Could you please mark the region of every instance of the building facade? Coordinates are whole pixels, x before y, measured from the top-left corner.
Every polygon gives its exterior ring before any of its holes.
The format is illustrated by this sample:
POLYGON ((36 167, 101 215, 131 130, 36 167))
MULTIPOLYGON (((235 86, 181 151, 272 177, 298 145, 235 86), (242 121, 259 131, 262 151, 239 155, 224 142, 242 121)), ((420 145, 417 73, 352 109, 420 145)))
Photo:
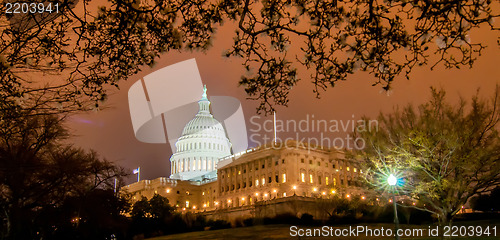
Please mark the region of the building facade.
POLYGON ((325 149, 320 146, 314 146, 294 141, 288 141, 284 143, 272 143, 264 145, 231 155, 231 145, 222 126, 210 112, 210 103, 206 96, 206 87, 199 103, 199 110, 194 119, 188 122, 176 144, 176 151, 170 159, 171 165, 171 174, 169 178, 163 177, 152 180, 143 180, 124 187, 122 191, 131 193, 135 202, 143 197, 150 198, 156 193, 166 197, 172 205, 179 211, 212 212, 220 215, 224 212, 229 213, 243 211, 249 215, 256 214, 255 206, 260 206, 264 203, 274 203, 284 205, 288 202, 299 200, 308 203, 317 198, 329 198, 336 194, 348 198, 354 194, 361 194, 356 180, 361 172, 356 161, 346 160, 344 152, 334 149, 325 149))

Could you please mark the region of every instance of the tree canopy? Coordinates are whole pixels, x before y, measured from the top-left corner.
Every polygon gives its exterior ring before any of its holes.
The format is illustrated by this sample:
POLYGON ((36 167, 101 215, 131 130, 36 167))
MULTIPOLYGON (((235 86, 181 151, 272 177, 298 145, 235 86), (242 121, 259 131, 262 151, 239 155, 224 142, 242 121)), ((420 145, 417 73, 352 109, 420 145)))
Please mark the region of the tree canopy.
POLYGON ((488 100, 480 99, 477 95, 470 100, 468 105, 463 99, 456 105, 452 105, 446 102, 444 90, 432 89, 432 97, 430 101, 417 107, 410 106, 395 109, 393 113, 379 115, 379 131, 365 132, 359 133, 367 140, 367 147, 361 154, 361 158, 365 160, 365 168, 364 172, 367 182, 376 189, 382 191, 394 191, 387 185, 387 178, 391 173, 399 179, 395 190, 401 195, 409 197, 418 202, 417 207, 436 214, 442 223, 452 220, 455 215, 468 201, 474 195, 490 191, 500 184, 500 137, 498 131, 498 124, 500 120, 500 87, 497 87, 494 96, 488 100))
MULTIPOLYGON (((416 1, 370 0, 332 1, 292 0, 287 1, 247 0, 194 1, 176 0, 119 0, 95 1, 60 0, 59 13, 1 14, 0 20, 0 110, 12 113, 23 111, 35 114, 41 112, 66 112, 95 109, 107 98, 106 86, 118 86, 119 82, 147 67, 152 66, 160 55, 172 50, 207 50, 213 43, 213 38, 224 23, 234 27, 233 44, 227 47, 225 56, 242 58, 247 72, 238 82, 244 87, 250 98, 260 101, 259 111, 269 112, 277 105, 287 105, 290 89, 308 72, 317 94, 358 71, 366 71, 375 78, 368 84, 378 85, 387 90, 399 75, 408 76, 415 67, 425 65, 453 68, 470 67, 486 47, 484 43, 471 41, 470 31, 483 27, 491 30, 493 39, 498 37, 498 19, 500 8, 497 1, 486 0, 416 1)), ((5 13, 7 5, 1 5, 0 10, 5 13)))

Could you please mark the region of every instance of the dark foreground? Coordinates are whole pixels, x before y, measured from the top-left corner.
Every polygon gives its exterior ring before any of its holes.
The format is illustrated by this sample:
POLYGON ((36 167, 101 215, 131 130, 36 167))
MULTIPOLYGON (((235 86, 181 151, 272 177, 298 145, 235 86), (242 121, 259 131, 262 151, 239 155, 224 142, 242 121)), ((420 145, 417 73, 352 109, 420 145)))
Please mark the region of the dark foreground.
MULTIPOLYGON (((342 240, 359 239, 394 239, 394 237, 382 236, 367 236, 363 234, 357 236, 317 236, 313 237, 303 236, 291 236, 290 225, 258 225, 260 226, 245 227, 215 230, 194 232, 179 234, 151 238, 150 240, 165 240, 184 239, 193 240, 197 239, 201 240, 216 239, 338 239, 342 240)), ((450 239, 489 240, 496 240, 500 239, 500 220, 486 221, 463 222, 457 223, 457 228, 456 234, 458 237, 453 237, 450 239), (472 226, 479 230, 478 225, 484 233, 483 236, 468 236, 467 234, 475 235, 472 233, 467 233, 467 228, 472 230, 472 226), (466 236, 460 238, 460 226, 462 226, 462 233, 466 236), (485 230, 489 225, 489 236, 487 236, 485 230)), ((422 236, 413 236, 401 237, 401 239, 409 240, 414 239, 422 240, 433 239, 441 239, 441 237, 435 237, 429 236, 429 228, 434 229, 436 225, 402 225, 401 228, 406 229, 408 233, 413 233, 418 234, 418 230, 412 231, 415 229, 422 229, 422 236)), ((367 225, 357 224, 350 227, 353 228, 360 226, 367 227, 373 230, 378 229, 393 229, 394 225, 390 224, 371 224, 367 225)), ((299 229, 321 229, 322 226, 300 226, 299 229)), ((335 232, 335 229, 349 229, 349 225, 333 226, 335 232)))

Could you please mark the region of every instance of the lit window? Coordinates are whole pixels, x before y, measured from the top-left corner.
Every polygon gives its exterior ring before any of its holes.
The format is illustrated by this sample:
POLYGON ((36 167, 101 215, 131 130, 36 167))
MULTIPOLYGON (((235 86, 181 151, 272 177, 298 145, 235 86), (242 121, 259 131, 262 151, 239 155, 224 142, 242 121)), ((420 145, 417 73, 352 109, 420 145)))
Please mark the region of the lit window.
POLYGON ((185 204, 186 204, 186 208, 189 208, 189 201, 186 201, 185 204))
POLYGON ((285 183, 286 181, 286 175, 284 172, 282 175, 282 183, 285 183))
POLYGON ((284 192, 283 195, 283 197, 286 197, 286 192, 284 192))
POLYGON ((263 177, 261 181, 262 181, 262 185, 266 184, 265 183, 265 177, 263 177))
POLYGON ((301 181, 304 182, 305 182, 305 174, 303 173, 301 173, 301 181))
POLYGON ((241 175, 241 171, 238 171, 238 175, 241 175))
POLYGON ((333 185, 336 186, 336 178, 334 178, 333 181, 333 185))
POLYGON ((345 168, 347 169, 345 170, 350 171, 350 168, 348 167, 345 168))
POLYGON ((310 183, 313 183, 313 176, 314 175, 310 174, 310 183))
POLYGON ((259 186, 259 180, 257 178, 255 181, 255 186, 259 186))
POLYGON ((328 185, 329 185, 329 179, 327 176, 325 179, 325 184, 328 185))
POLYGON ((357 168, 353 168, 353 172, 357 173, 355 172, 357 172, 357 168))

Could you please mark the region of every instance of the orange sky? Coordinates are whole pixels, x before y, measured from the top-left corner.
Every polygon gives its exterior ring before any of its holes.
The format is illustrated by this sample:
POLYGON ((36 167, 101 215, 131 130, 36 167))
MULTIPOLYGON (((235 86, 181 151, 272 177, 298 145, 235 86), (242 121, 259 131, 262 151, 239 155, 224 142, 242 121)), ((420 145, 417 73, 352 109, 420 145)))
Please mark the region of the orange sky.
MULTIPOLYGON (((312 86, 306 75, 301 75, 302 81, 291 91, 289 107, 277 107, 277 119, 293 119, 299 121, 313 115, 315 119, 334 120, 348 120, 357 119, 363 115, 374 117, 380 112, 390 112, 393 107, 410 103, 419 104, 429 99, 431 86, 444 88, 452 102, 457 102, 459 94, 469 100, 479 87, 483 96, 490 96, 496 84, 500 84, 500 48, 495 42, 497 33, 481 30, 470 34, 472 42, 481 41, 489 46, 471 70, 467 68, 446 70, 441 66, 431 72, 429 65, 414 70, 409 81, 402 76, 393 83, 393 91, 388 95, 379 86, 371 87, 374 77, 361 72, 349 77, 348 81, 342 82, 322 93, 321 99, 316 99, 312 86)), ((75 116, 70 119, 69 125, 75 135, 74 144, 87 149, 92 148, 108 159, 130 169, 140 166, 142 179, 151 179, 162 176, 169 176, 170 147, 163 144, 147 144, 139 142, 134 138, 128 107, 127 94, 129 86, 141 77, 163 67, 192 58, 196 58, 203 82, 207 85, 209 96, 231 96, 239 99, 242 103, 248 127, 248 119, 256 114, 257 102, 246 100, 244 89, 238 86, 238 81, 244 72, 239 59, 224 59, 221 53, 231 45, 233 29, 228 26, 216 35, 213 47, 206 53, 185 53, 173 52, 164 54, 154 68, 146 67, 143 72, 124 81, 120 86, 120 90, 114 90, 109 99, 106 110, 75 116)), ((280 137, 294 136, 294 133, 279 133, 280 137)), ((318 133, 306 133, 305 136, 313 136, 318 133)), ((131 175, 127 183, 136 179, 131 175)))

